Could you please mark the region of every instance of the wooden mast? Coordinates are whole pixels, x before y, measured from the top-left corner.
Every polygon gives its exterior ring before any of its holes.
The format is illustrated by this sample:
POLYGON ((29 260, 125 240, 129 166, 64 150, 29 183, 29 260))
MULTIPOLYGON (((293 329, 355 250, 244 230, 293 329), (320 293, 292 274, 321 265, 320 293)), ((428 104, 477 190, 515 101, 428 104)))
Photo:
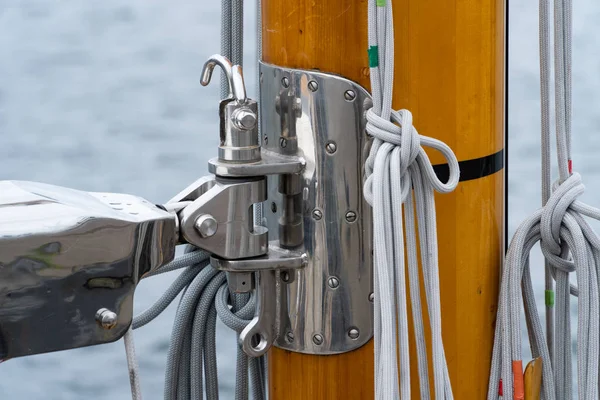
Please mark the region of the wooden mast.
MULTIPOLYGON (((396 44, 394 108, 408 108, 413 113, 415 126, 421 134, 441 139, 453 149, 459 161, 478 160, 461 165, 462 176, 474 175, 474 179, 461 182, 453 194, 436 195, 440 260, 440 273, 444 342, 454 394, 457 399, 483 399, 487 391, 497 305, 499 274, 504 247, 504 170, 495 172, 494 162, 503 159, 505 100, 505 0, 482 0, 474 3, 462 0, 394 0, 395 37, 396 44)), ((339 74, 370 88, 367 52, 367 0, 262 0, 263 42, 263 61, 281 66, 317 70, 339 74)), ((356 351, 336 356, 311 356, 273 348, 269 357, 270 399, 373 399, 373 341, 356 351)), ((414 344, 411 340, 413 399, 419 399, 414 344)), ((444 163, 440 154, 429 153, 433 164, 444 163)))

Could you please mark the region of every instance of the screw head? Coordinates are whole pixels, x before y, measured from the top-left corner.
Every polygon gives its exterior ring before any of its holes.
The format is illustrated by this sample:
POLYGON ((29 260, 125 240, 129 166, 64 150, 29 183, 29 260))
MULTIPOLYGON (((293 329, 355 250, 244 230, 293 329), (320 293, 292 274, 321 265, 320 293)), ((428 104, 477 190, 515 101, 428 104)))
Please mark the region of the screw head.
POLYGON ((324 340, 322 335, 320 334, 315 334, 312 339, 314 344, 316 345, 320 345, 322 344, 324 340))
POLYGON ((349 102, 353 101, 356 97, 356 93, 352 90, 347 90, 346 92, 345 90, 344 96, 345 100, 349 101, 349 102))
POLYGON ((268 136, 265 134, 263 138, 263 141, 266 146, 268 143, 268 136))
POLYGON ((332 154, 336 152, 337 148, 337 146, 335 142, 331 141, 326 144, 326 149, 327 153, 332 154))
POLYGON ((372 302, 374 301, 374 294, 372 291, 369 295, 369 301, 372 302))
POLYGON ((321 220, 323 215, 321 211, 317 209, 315 209, 314 211, 313 209, 312 215, 313 219, 317 220, 321 220))
POLYGON ((271 211, 274 213, 278 212, 277 211, 277 206, 275 202, 272 202, 271 205, 271 211))
POLYGON ((234 125, 239 129, 244 130, 251 130, 256 126, 257 118, 256 114, 247 108, 241 108, 236 110, 235 110, 231 117, 234 125))
POLYGON ((285 148, 287 145, 287 140, 285 138, 281 137, 280 140, 280 147, 285 148))
POLYGON ((355 328, 351 328, 348 332, 348 336, 352 339, 354 340, 358 339, 359 335, 360 335, 359 330, 355 328))
POLYGON ((312 92, 316 92, 318 89, 318 83, 316 81, 312 80, 308 82, 308 87, 312 92))
POLYGON ((295 338, 293 332, 290 331, 286 333, 285 337, 287 342, 289 343, 293 343, 295 338))
POLYGON ((290 280, 290 276, 288 271, 282 271, 281 274, 281 280, 284 282, 288 282, 290 280))
POLYGON ((334 276, 332 276, 328 278, 328 286, 333 289, 337 288, 338 287, 340 283, 338 278, 334 276))
POLYGON ((100 325, 104 329, 109 330, 113 328, 117 325, 118 318, 117 314, 105 308, 102 308, 97 311, 95 316, 96 320, 100 325))
POLYGON ((355 222, 357 217, 356 213, 353 211, 348 211, 345 216, 346 221, 350 223, 355 222))
POLYGON ((287 77, 283 77, 281 81, 282 86, 286 88, 290 87, 289 86, 289 78, 287 77))
POLYGON ((203 214, 197 218, 195 223, 195 227, 199 234, 204 238, 211 237, 217 232, 218 224, 214 217, 208 214, 203 214))

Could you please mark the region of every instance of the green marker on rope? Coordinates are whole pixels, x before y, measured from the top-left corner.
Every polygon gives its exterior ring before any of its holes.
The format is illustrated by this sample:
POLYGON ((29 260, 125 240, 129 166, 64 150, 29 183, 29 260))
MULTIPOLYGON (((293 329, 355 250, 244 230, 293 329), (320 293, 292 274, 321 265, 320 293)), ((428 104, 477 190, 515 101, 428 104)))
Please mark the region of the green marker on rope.
POLYGON ((386 5, 386 0, 376 0, 376 6, 381 7, 385 7, 386 5))
POLYGON ((553 290, 545 290, 545 300, 546 306, 553 307, 555 302, 555 294, 553 290))
POLYGON ((369 68, 374 68, 378 67, 379 63, 378 50, 378 46, 370 46, 368 50, 369 68))

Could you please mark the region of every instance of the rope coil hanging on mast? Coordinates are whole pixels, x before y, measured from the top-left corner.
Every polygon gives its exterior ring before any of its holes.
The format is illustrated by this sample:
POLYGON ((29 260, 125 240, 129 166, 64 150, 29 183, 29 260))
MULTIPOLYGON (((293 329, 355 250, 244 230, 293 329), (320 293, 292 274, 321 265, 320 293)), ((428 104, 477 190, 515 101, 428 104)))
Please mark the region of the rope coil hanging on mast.
POLYGON ((407 304, 403 233, 406 232, 410 296, 416 339, 421 399, 431 399, 429 384, 427 355, 421 302, 417 252, 417 246, 421 248, 421 262, 425 286, 428 313, 430 318, 433 361, 434 391, 436 399, 453 399, 442 340, 436 221, 434 198, 434 190, 443 193, 451 192, 459 182, 459 164, 451 149, 441 141, 418 134, 412 123, 412 115, 409 110, 392 111, 392 99, 394 64, 394 42, 392 4, 388 0, 369 0, 369 57, 373 102, 373 106, 367 113, 367 132, 375 138, 365 166, 367 175, 364 190, 366 199, 373 206, 374 224, 375 362, 375 399, 411 399, 407 304), (421 146, 426 146, 441 152, 449 163, 449 182, 443 183, 437 177, 427 155, 421 146), (397 340, 399 344, 400 368, 400 382, 398 378, 397 340), (419 225, 419 244, 417 244, 416 225, 419 225), (407 225, 403 227, 403 214, 407 225))
POLYGON ((579 399, 599 399, 598 387, 600 328, 599 274, 600 270, 600 239, 584 217, 600 220, 600 210, 578 201, 585 189, 579 174, 572 172, 571 154, 571 0, 554 0, 554 67, 556 140, 559 177, 551 188, 550 109, 550 16, 548 0, 540 0, 540 57, 542 136, 542 194, 543 206, 519 226, 509 246, 503 272, 492 364, 488 392, 488 400, 497 399, 500 379, 503 389, 504 399, 524 399, 527 382, 523 382, 520 302, 523 302, 531 351, 534 358, 541 357, 543 363, 542 396, 547 400, 572 398, 570 295, 578 296, 577 357, 577 386, 579 399), (537 312, 529 264, 529 253, 538 240, 546 262, 546 338, 537 312), (570 272, 576 272, 577 286, 569 284, 570 272))

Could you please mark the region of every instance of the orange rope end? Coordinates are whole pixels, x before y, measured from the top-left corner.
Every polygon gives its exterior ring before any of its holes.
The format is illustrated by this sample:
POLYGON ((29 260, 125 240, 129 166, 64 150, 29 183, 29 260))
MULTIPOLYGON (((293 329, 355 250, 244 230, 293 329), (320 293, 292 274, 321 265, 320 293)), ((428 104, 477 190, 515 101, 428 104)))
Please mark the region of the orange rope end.
POLYGON ((524 400, 524 382, 522 364, 522 360, 517 360, 512 362, 513 376, 514 387, 513 392, 515 400, 524 400))

